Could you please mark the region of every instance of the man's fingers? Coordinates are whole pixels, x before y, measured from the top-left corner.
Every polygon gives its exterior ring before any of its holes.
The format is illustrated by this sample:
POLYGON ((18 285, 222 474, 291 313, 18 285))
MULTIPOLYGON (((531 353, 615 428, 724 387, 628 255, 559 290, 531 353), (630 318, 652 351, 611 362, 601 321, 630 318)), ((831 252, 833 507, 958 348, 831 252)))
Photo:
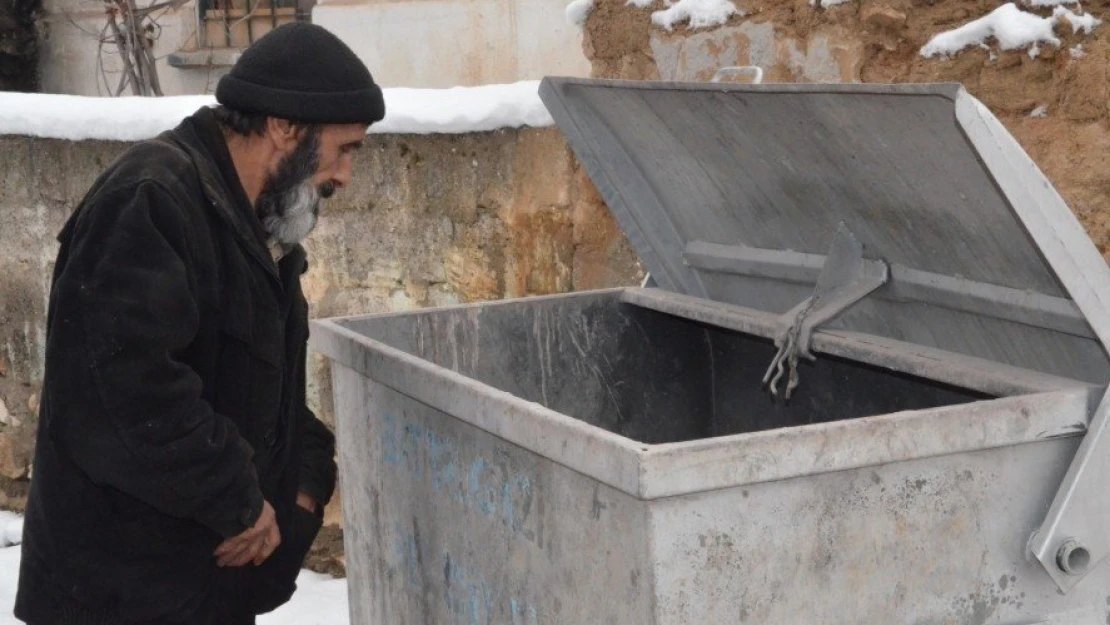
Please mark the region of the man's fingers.
POLYGON ((261 542, 257 542, 249 545, 245 548, 227 556, 225 562, 222 566, 239 567, 243 566, 253 560, 261 546, 261 542))
POLYGON ((214 553, 215 556, 219 557, 234 551, 241 547, 243 543, 239 537, 234 537, 236 538, 227 539, 218 546, 214 553))
POLYGON ((241 566, 240 562, 244 560, 249 561, 253 558, 261 541, 241 541, 234 549, 220 556, 217 562, 218 566, 241 566))
POLYGON ((270 557, 281 543, 281 539, 280 532, 275 524, 267 534, 266 540, 263 543, 260 551, 253 560, 253 564, 256 566, 260 565, 270 557))

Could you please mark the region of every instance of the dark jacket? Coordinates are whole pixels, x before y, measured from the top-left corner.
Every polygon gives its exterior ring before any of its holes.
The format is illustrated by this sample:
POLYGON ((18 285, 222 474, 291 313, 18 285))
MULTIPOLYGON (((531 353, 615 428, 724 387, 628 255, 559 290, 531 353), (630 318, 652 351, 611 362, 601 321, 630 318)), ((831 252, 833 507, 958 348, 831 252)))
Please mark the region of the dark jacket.
POLYGON ((204 108, 173 130, 131 148, 97 180, 61 233, 48 310, 46 369, 30 495, 25 521, 16 616, 31 623, 200 622, 214 600, 230 597, 253 613, 267 612, 289 599, 305 555, 320 526, 320 518, 294 505, 298 488, 327 503, 335 487, 334 438, 305 405, 307 306, 299 281, 307 266, 304 249, 298 246, 275 263, 241 185, 214 117, 204 108), (275 507, 284 543, 261 567, 220 570, 212 553, 219 543, 255 524, 265 499, 275 507))

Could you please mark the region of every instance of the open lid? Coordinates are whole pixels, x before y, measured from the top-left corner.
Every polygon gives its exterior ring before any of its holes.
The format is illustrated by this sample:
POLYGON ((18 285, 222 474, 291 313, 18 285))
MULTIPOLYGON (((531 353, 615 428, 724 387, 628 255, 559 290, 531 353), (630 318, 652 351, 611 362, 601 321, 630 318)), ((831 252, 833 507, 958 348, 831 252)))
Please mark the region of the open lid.
POLYGON ((792 85, 686 84, 547 78, 539 94, 660 288, 782 315, 811 294, 840 223, 862 243, 864 258, 887 262, 888 282, 823 327, 857 331, 1100 384, 1110 381, 1110 361, 1103 346, 1110 337, 1110 269, 1058 193, 997 119, 958 85, 792 85))

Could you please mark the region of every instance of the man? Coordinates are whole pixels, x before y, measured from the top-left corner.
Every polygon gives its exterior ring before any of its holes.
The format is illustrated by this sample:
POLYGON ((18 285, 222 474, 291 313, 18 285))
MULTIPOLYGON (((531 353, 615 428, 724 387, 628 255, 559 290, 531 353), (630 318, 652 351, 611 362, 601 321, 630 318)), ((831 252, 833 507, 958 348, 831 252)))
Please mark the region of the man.
POLYGON ((245 624, 287 601, 335 485, 334 439, 305 405, 307 310, 299 279, 308 266, 300 242, 315 225, 319 202, 350 181, 352 152, 362 143, 368 126, 385 116, 382 92, 349 48, 320 27, 299 23, 278 28, 251 46, 217 88, 218 107, 201 109, 173 130, 131 148, 97 180, 61 233, 49 308, 45 380, 31 490, 25 522, 16 615, 30 625, 245 624))

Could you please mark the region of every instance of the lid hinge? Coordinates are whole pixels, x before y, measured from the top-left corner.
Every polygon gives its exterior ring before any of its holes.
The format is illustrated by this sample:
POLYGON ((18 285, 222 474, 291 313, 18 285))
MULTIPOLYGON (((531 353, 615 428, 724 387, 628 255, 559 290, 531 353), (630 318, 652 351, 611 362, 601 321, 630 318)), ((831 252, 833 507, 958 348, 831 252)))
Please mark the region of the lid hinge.
POLYGON ((769 385, 772 395, 778 396, 778 384, 788 368, 789 376, 784 398, 789 399, 798 384, 797 364, 799 356, 812 360, 816 359, 810 350, 810 341, 815 328, 833 319, 887 282, 890 274, 889 267, 883 260, 864 259, 862 245, 841 221, 829 253, 826 258, 812 295, 779 318, 783 327, 775 341, 778 351, 763 379, 764 385, 769 385))
POLYGON ((1076 423, 1076 431, 1085 433, 1062 483, 1056 494, 1043 523, 1033 534, 1029 543, 1029 553, 1038 561, 1064 594, 1068 593, 1110 553, 1110 533, 1107 529, 1110 510, 1106 495, 1106 480, 1110 473, 1110 393, 1104 393, 1088 424, 1076 423))

